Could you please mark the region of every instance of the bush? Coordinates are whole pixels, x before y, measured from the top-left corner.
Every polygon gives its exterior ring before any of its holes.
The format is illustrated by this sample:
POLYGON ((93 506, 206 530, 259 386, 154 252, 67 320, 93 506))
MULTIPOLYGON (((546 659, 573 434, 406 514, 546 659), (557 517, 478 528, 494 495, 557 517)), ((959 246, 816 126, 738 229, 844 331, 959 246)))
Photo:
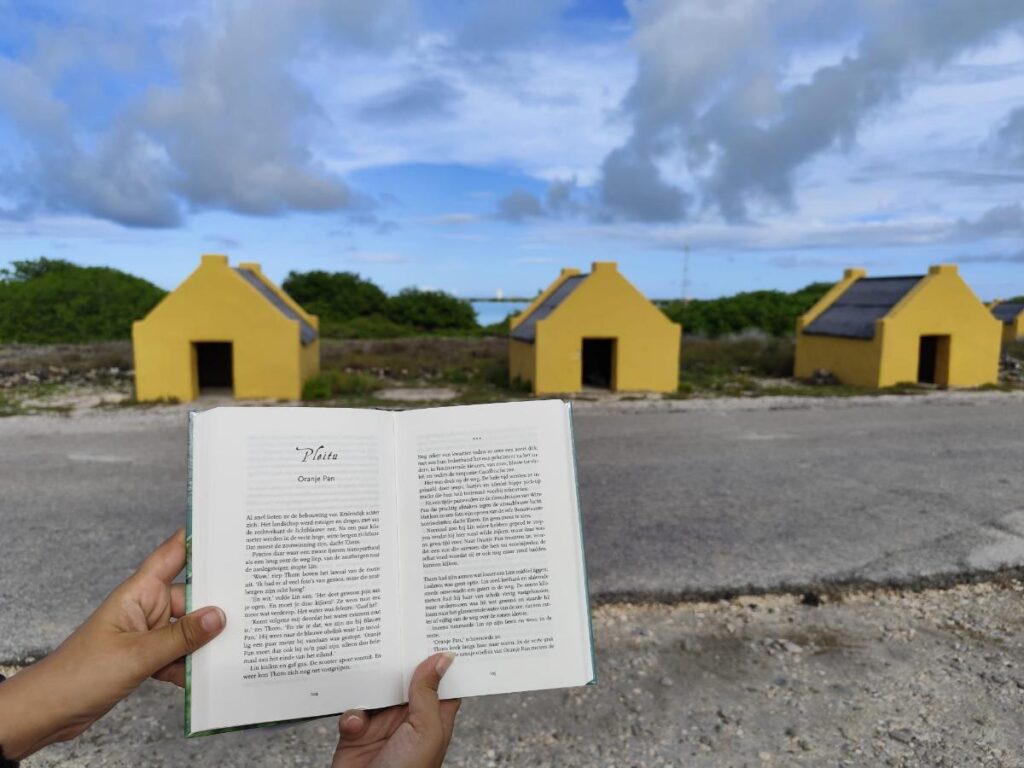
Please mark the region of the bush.
POLYGON ((441 291, 425 291, 409 288, 388 299, 386 315, 392 322, 422 331, 453 330, 472 330, 477 328, 476 316, 471 304, 441 291))
POLYGON ((735 337, 712 339, 685 336, 682 340, 678 396, 686 397, 701 392, 733 396, 759 392, 761 388, 756 378, 788 378, 792 376, 794 361, 794 343, 792 339, 771 337, 763 333, 749 332, 735 337))
POLYGON ((489 335, 507 337, 511 330, 510 323, 511 319, 517 315, 517 312, 509 312, 503 320, 489 325, 483 326, 482 330, 485 335, 489 335))
POLYGON ((778 378, 787 378, 793 375, 795 356, 795 348, 793 339, 772 337, 763 333, 750 332, 730 337, 714 339, 685 336, 681 348, 681 367, 683 371, 700 372, 717 375, 738 372, 761 377, 778 378))
POLYGON ((307 272, 289 272, 281 287, 306 310, 319 316, 321 321, 336 322, 369 315, 378 315, 384 312, 387 299, 386 295, 376 284, 350 272, 331 273, 318 270, 307 272))
POLYGON ((668 304, 663 310, 675 322, 681 323, 686 334, 714 337, 756 329, 775 336, 794 335, 797 318, 808 310, 831 288, 831 284, 815 283, 795 292, 767 291, 748 292, 711 300, 695 300, 685 303, 676 301, 668 304))
POLYGON ((307 401, 324 400, 345 396, 370 396, 384 385, 375 377, 364 373, 358 372, 326 371, 312 377, 305 382, 303 388, 302 398, 307 401))
POLYGON ((41 258, 36 260, 13 262, 13 269, 0 272, 0 342, 48 343, 101 341, 130 338, 132 322, 145 316, 165 294, 163 290, 145 280, 114 269, 101 267, 81 267, 65 261, 41 258))

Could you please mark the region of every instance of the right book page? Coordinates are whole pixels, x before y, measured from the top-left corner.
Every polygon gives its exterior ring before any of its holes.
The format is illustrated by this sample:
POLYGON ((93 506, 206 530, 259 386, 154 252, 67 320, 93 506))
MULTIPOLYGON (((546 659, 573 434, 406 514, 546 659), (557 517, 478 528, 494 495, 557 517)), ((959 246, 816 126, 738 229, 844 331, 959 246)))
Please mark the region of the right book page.
POLYGON ((396 417, 400 583, 405 689, 418 662, 438 651, 453 651, 458 659, 441 683, 440 696, 446 698, 574 686, 595 681, 585 566, 578 503, 570 407, 562 401, 545 401, 441 408, 406 412, 396 417))

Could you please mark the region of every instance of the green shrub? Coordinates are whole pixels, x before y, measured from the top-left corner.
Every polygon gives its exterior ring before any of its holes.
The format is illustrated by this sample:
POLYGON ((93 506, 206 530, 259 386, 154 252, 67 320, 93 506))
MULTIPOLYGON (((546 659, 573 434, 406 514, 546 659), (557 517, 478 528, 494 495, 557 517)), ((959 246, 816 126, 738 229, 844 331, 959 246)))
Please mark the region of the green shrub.
POLYGON ((506 337, 510 332, 510 321, 512 317, 516 316, 517 312, 509 312, 503 320, 489 325, 483 326, 482 330, 484 334, 489 335, 506 337))
POLYGON ((304 383, 302 397, 307 401, 324 400, 340 397, 367 396, 371 395, 384 385, 374 376, 360 372, 326 371, 312 377, 304 383))
POLYGON ((130 338, 132 321, 143 318, 160 300, 165 292, 147 281, 114 269, 101 267, 81 267, 65 261, 41 258, 36 260, 13 262, 13 269, 0 272, 0 342, 48 343, 101 341, 130 338))
POLYGON ((512 378, 508 385, 508 389, 513 392, 525 394, 531 393, 533 389, 532 384, 528 381, 517 376, 512 378))
POLYGON ((793 376, 795 348, 793 339, 772 337, 765 334, 750 332, 736 336, 713 339, 685 336, 681 345, 681 369, 685 372, 697 371, 715 375, 738 372, 762 377, 785 378, 793 376))
POLYGON ((321 336, 326 338, 347 339, 385 339, 405 337, 416 334, 415 329, 395 323, 383 315, 375 314, 342 321, 331 320, 321 321, 321 336))
POLYGON ((687 302, 671 302, 662 309, 673 321, 681 323, 685 334, 715 337, 756 329, 775 336, 794 335, 796 319, 808 310, 831 288, 831 284, 815 283, 795 292, 769 291, 748 292, 710 300, 695 300, 687 302))
POLYGON ((330 272, 317 270, 306 272, 289 272, 281 287, 306 310, 319 316, 322 322, 327 321, 336 322, 369 315, 378 315, 384 312, 387 298, 384 292, 374 283, 350 272, 330 272))
POLYGON ((409 288, 388 299, 386 313, 387 317, 394 323, 424 331, 453 330, 472 330, 478 328, 475 313, 470 303, 441 291, 425 291, 409 288))

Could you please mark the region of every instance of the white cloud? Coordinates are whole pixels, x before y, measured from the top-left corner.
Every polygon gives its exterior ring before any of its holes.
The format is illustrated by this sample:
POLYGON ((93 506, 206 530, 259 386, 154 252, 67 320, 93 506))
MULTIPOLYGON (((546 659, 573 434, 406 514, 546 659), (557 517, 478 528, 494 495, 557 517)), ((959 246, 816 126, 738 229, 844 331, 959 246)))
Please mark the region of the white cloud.
POLYGON ((355 0, 303 0, 299 4, 278 0, 245 3, 230 0, 214 5, 209 14, 190 14, 166 35, 174 81, 145 89, 98 129, 88 130, 58 87, 65 71, 76 66, 123 68, 122 59, 158 32, 127 21, 117 30, 125 40, 119 43, 106 17, 82 16, 82 22, 98 25, 80 32, 72 22, 35 30, 36 45, 27 56, 36 67, 0 57, 0 112, 8 114, 30 152, 17 166, 17 185, 24 206, 53 212, 82 212, 130 226, 158 227, 179 225, 184 210, 220 209, 255 215, 272 215, 291 210, 326 211, 350 207, 357 200, 341 178, 324 167, 309 148, 312 126, 325 118, 316 101, 291 73, 292 63, 310 40, 319 36, 321 43, 375 49, 395 43, 409 8, 409 0, 387 0, 370 4, 355 0), (91 46, 107 54, 84 63, 83 51, 98 39, 103 43, 91 46))
POLYGON ((633 75, 634 64, 624 41, 575 41, 570 45, 538 45, 501 51, 485 59, 454 49, 450 35, 424 32, 412 46, 399 49, 384 57, 342 52, 323 52, 300 67, 303 81, 316 92, 332 126, 330 132, 320 135, 321 156, 329 167, 343 174, 362 168, 420 162, 509 167, 535 177, 551 180, 577 176, 583 184, 594 180, 602 157, 626 136, 627 126, 616 120, 617 107, 633 75), (361 121, 360 112, 382 94, 393 93, 423 79, 444 84, 460 95, 447 105, 447 114, 433 118, 428 131, 419 121, 394 119, 391 123, 361 121), (336 73, 347 73, 341 81, 336 73))
POLYGON ((956 58, 1021 29, 1024 7, 1016 0, 982 0, 968 4, 953 0, 922 4, 860 2, 851 4, 749 0, 693 0, 684 4, 669 0, 632 3, 639 63, 638 76, 624 105, 633 122, 630 140, 611 154, 602 181, 603 199, 612 214, 639 220, 681 219, 685 210, 669 197, 671 189, 682 195, 686 186, 731 221, 746 220, 751 202, 785 211, 796 207, 796 176, 809 162, 832 150, 852 147, 867 120, 902 99, 924 75, 943 68, 956 58), (831 30, 835 47, 849 46, 849 38, 858 39, 855 48, 841 59, 819 61, 801 76, 787 73, 786 61, 810 34, 793 34, 793 30, 831 30), (820 25, 825 8, 838 8, 833 25, 820 25), (630 158, 628 174, 615 174, 621 157, 630 158), (857 10, 844 15, 843 6, 857 10))

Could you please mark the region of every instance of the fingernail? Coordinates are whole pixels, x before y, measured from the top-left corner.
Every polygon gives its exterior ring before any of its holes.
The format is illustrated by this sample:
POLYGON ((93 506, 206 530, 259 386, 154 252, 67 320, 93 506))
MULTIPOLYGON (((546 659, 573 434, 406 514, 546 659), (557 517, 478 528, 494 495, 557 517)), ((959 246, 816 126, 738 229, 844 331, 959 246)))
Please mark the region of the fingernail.
POLYGON ((360 717, 356 715, 350 715, 343 720, 343 729, 351 733, 358 732, 361 728, 361 724, 362 722, 360 717))
POLYGON ((200 620, 200 625, 206 632, 211 633, 219 631, 226 623, 226 618, 224 612, 218 608, 214 608, 201 615, 200 620))
POLYGON ((439 677, 443 677, 446 672, 454 660, 456 654, 449 652, 445 652, 440 656, 435 665, 435 669, 439 677))

